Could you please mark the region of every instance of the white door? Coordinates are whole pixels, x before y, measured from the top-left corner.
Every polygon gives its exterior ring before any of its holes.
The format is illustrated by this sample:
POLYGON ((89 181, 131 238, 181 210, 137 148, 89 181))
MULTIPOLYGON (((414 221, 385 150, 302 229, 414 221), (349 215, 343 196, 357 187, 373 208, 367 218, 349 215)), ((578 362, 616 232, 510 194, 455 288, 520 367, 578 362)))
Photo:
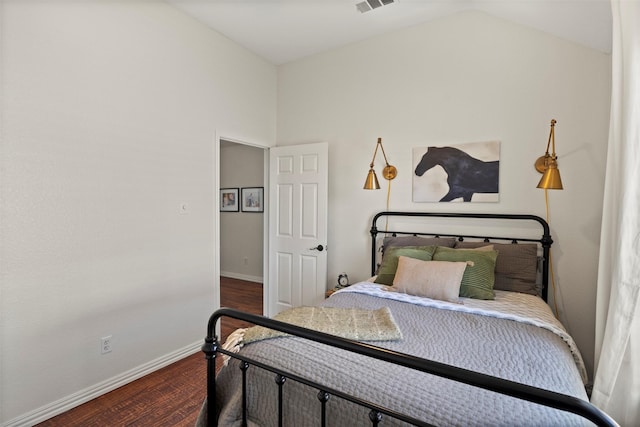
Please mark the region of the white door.
POLYGON ((328 143, 315 143, 292 146, 274 147, 270 149, 269 210, 269 311, 267 315, 272 316, 285 309, 303 305, 313 305, 323 300, 326 289, 327 279, 327 215, 328 193, 328 143))

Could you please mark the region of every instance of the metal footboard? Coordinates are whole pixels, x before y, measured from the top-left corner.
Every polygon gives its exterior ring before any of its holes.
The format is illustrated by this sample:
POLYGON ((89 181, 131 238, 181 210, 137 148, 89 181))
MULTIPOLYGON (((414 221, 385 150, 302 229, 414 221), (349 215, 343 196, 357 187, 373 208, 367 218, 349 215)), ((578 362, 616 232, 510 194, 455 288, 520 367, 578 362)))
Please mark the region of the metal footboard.
POLYGON ((283 426, 283 385, 289 380, 302 383, 318 390, 319 412, 322 426, 326 425, 326 403, 333 396, 347 400, 370 410, 369 415, 372 426, 377 426, 385 415, 418 426, 431 426, 425 422, 331 388, 304 378, 222 349, 215 333, 216 324, 221 317, 228 317, 244 321, 359 354, 463 383, 579 415, 599 426, 617 426, 616 422, 603 412, 588 402, 575 397, 538 388, 480 373, 350 340, 271 319, 227 308, 221 308, 212 314, 209 320, 207 334, 202 350, 207 360, 207 418, 209 426, 217 426, 216 389, 215 371, 217 354, 224 354, 242 360, 241 367, 243 374, 243 425, 247 425, 246 396, 246 370, 252 365, 274 373, 279 392, 279 425, 283 426))

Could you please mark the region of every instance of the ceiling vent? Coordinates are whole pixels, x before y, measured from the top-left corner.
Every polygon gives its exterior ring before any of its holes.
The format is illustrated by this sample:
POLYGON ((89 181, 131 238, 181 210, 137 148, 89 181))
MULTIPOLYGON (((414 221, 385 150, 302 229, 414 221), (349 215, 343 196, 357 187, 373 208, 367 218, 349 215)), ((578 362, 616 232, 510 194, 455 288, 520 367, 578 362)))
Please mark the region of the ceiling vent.
POLYGON ((370 11, 379 7, 391 4, 397 1, 395 0, 367 0, 356 4, 356 7, 359 12, 364 13, 370 11))

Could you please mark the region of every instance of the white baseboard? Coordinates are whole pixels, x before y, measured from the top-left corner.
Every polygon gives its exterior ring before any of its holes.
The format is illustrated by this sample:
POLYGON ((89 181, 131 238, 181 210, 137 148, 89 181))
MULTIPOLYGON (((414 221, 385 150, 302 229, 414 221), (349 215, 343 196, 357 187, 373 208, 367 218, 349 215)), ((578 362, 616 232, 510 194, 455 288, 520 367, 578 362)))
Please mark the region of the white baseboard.
POLYGON ((253 282, 259 283, 263 283, 263 277, 251 276, 238 273, 236 273, 225 271, 221 271, 220 276, 236 279, 253 282))
POLYGON ((200 350, 204 341, 199 341, 183 348, 142 365, 68 396, 15 418, 4 423, 1 427, 30 427, 76 407, 91 400, 107 393, 162 368, 193 354, 200 350))

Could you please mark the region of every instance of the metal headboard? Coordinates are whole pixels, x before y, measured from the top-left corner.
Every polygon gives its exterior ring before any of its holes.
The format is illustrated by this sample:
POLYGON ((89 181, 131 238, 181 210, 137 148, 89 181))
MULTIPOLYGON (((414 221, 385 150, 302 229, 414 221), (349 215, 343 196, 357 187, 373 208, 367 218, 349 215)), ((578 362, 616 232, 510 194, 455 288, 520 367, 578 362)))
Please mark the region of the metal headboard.
POLYGON ((445 213, 423 212, 399 212, 387 211, 380 212, 374 216, 370 232, 372 237, 371 256, 371 275, 375 274, 377 267, 376 262, 377 256, 377 240, 378 234, 391 235, 403 235, 449 237, 453 237, 461 241, 465 239, 475 239, 489 242, 493 240, 510 241, 514 244, 520 242, 533 242, 540 243, 542 248, 542 272, 541 297, 547 302, 548 290, 549 267, 550 259, 549 255, 552 242, 548 223, 542 218, 538 216, 525 214, 492 214, 470 213, 445 213), (458 234, 431 232, 417 232, 402 230, 378 230, 377 221, 383 218, 398 217, 452 218, 468 218, 490 220, 512 220, 533 221, 539 223, 542 229, 542 234, 540 238, 536 239, 528 237, 494 236, 471 234, 458 234))

